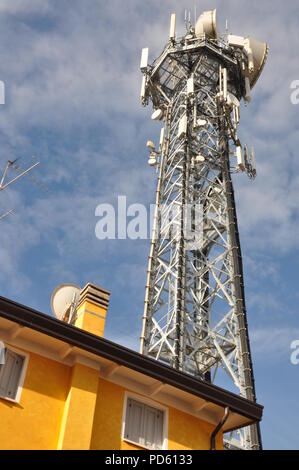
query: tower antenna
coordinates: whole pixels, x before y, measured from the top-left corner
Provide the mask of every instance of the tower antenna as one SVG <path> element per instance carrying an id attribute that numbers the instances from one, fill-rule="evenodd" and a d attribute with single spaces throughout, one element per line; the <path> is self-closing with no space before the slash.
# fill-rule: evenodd
<path id="1" fill-rule="evenodd" d="M 6 164 L 5 168 L 1 177 L 0 184 L 0 192 L 4 190 L 9 186 L 24 176 L 41 163 L 37 162 L 28 168 L 24 170 L 19 174 L 15 177 L 6 182 L 7 175 L 10 167 L 16 169 L 16 163 L 17 159 L 13 161 L 8 160 Z M 9 215 L 13 213 L 13 209 L 10 209 L 10 210 L 1 215 L 0 216 L 0 221 L 7 217 Z"/>
<path id="2" fill-rule="evenodd" d="M 153 154 L 148 163 L 158 169 L 155 212 L 148 267 L 140 347 L 140 352 L 174 368 L 204 381 L 222 384 L 221 372 L 225 370 L 230 380 L 231 388 L 250 401 L 256 402 L 255 386 L 247 322 L 241 249 L 232 177 L 232 173 L 244 173 L 253 178 L 256 174 L 254 150 L 249 158 L 237 135 L 241 100 L 250 102 L 250 91 L 258 79 L 266 61 L 268 46 L 254 39 L 228 35 L 225 39 L 231 51 L 229 56 L 217 31 L 216 10 L 201 13 L 195 25 L 195 37 L 187 31 L 183 42 L 168 43 L 159 59 L 152 65 L 142 67 L 143 77 L 142 103 L 147 104 L 151 99 L 159 119 L 163 121 L 163 141 L 158 153 L 153 142 L 147 142 Z M 225 439 L 225 447 L 231 449 L 262 449 L 259 423 L 237 431 Z M 184 21 L 187 27 L 187 10 Z M 175 70 L 171 64 L 176 59 Z"/>

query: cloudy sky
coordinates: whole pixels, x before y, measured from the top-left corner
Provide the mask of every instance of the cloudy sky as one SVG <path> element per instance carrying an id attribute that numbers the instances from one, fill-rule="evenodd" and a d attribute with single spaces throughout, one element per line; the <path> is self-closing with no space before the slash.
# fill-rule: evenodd
<path id="1" fill-rule="evenodd" d="M 118 195 L 125 195 L 129 203 L 154 203 L 155 174 L 147 164 L 146 139 L 158 139 L 159 127 L 150 120 L 151 108 L 142 108 L 139 101 L 140 81 L 140 49 L 149 46 L 151 61 L 157 56 L 167 40 L 170 12 L 177 11 L 178 31 L 184 33 L 183 19 L 185 7 L 194 12 L 194 0 L 150 0 L 146 2 L 137 0 L 0 0 L 0 78 L 6 85 L 6 104 L 0 107 L 0 159 L 3 170 L 7 160 L 17 159 L 21 169 L 40 159 L 40 166 L 29 175 L 0 194 L 0 215 L 12 207 L 15 213 L 0 222 L 1 295 L 15 300 L 50 314 L 50 295 L 59 283 L 72 282 L 82 286 L 91 281 L 112 291 L 105 337 L 133 348 L 138 348 L 149 242 L 144 240 L 98 240 L 95 235 L 95 210 L 99 203 L 116 203 Z M 285 3 L 277 0 L 224 0 L 198 1 L 198 9 L 218 8 L 220 29 L 223 33 L 227 17 L 230 33 L 253 36 L 269 43 L 270 49 L 267 65 L 253 93 L 253 102 L 241 111 L 240 137 L 243 142 L 255 145 L 259 177 L 253 182 L 240 174 L 234 179 L 244 261 L 247 303 L 258 399 L 265 407 L 262 429 L 265 448 L 299 448 L 298 419 L 299 366 L 290 364 L 291 342 L 299 338 L 298 301 L 299 224 L 298 219 L 299 184 L 299 127 L 298 123 L 299 107 L 290 103 L 291 82 L 299 79 L 298 41 L 299 19 L 299 0 Z"/>

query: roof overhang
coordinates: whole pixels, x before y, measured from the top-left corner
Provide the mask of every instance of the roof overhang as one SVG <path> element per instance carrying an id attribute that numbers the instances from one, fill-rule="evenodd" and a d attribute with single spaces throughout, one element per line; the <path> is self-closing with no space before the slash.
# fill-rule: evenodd
<path id="1" fill-rule="evenodd" d="M 166 405 L 174 407 L 212 424 L 217 424 L 223 415 L 225 406 L 230 408 L 230 415 L 222 431 L 227 432 L 260 421 L 262 417 L 263 407 L 228 391 L 211 384 L 175 370 L 161 363 L 108 340 L 97 336 L 49 316 L 0 296 L 0 339 L 19 348 L 39 354 L 71 366 L 77 362 L 81 363 L 98 370 L 101 377 L 109 381 L 156 400 Z"/>

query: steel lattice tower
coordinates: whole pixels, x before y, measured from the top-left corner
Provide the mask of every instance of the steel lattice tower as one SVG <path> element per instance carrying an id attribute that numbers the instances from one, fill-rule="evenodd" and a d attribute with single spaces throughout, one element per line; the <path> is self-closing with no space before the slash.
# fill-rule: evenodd
<path id="1" fill-rule="evenodd" d="M 202 13 L 194 28 L 189 22 L 185 37 L 175 38 L 175 14 L 171 18 L 170 39 L 162 53 L 152 64 L 148 64 L 148 49 L 143 49 L 141 64 L 143 75 L 141 95 L 143 106 L 151 100 L 154 108 L 153 119 L 163 120 L 159 150 L 150 140 L 147 144 L 151 151 L 149 163 L 156 167 L 158 175 L 155 212 L 149 260 L 141 341 L 141 352 L 186 373 L 217 383 L 218 371 L 224 369 L 243 397 L 256 402 L 255 388 L 246 315 L 242 261 L 232 177 L 232 173 L 244 171 L 251 177 L 256 175 L 253 151 L 249 156 L 246 146 L 242 147 L 237 135 L 241 99 L 250 102 L 250 90 L 258 78 L 266 59 L 267 45 L 253 39 L 227 35 L 219 39 L 216 28 L 216 11 Z M 225 444 L 229 448 L 261 449 L 260 426 L 254 425 L 228 437 Z"/>

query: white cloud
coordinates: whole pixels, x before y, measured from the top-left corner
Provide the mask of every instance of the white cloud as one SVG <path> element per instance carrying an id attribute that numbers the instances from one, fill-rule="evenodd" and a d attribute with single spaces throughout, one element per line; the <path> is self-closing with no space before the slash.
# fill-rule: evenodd
<path id="1" fill-rule="evenodd" d="M 17 142 L 20 147 L 33 148 L 27 133 L 32 129 L 41 128 L 64 133 L 71 139 L 72 129 L 83 130 L 97 125 L 111 130 L 111 149 L 116 153 L 114 171 L 119 193 L 132 192 L 132 187 L 126 162 L 117 155 L 125 148 L 132 154 L 145 153 L 140 140 L 140 126 L 146 140 L 146 130 L 154 135 L 159 131 L 146 118 L 150 111 L 142 112 L 138 96 L 141 77 L 138 68 L 141 45 L 149 45 L 152 59 L 158 54 L 167 38 L 170 11 L 174 9 L 182 13 L 183 6 L 178 2 L 151 2 L 152 17 L 146 18 L 147 10 L 139 7 L 136 1 L 127 2 L 124 11 L 118 1 L 92 3 L 92 10 L 78 3 L 67 13 L 57 10 L 53 13 L 54 2 L 46 2 L 46 12 L 51 8 L 51 14 L 46 15 L 39 2 L 30 1 L 22 3 L 4 2 L 2 8 L 7 12 L 14 8 L 14 13 L 39 11 L 54 22 L 55 27 L 43 31 L 24 21 L 16 36 L 14 30 L 3 29 L 1 34 L 8 36 L 0 49 L 3 68 L 6 72 L 8 100 L 2 130 L 11 146 Z M 239 34 L 250 33 L 270 42 L 270 51 L 267 65 L 254 91 L 252 105 L 243 111 L 241 129 L 245 140 L 256 143 L 258 178 L 253 184 L 244 184 L 245 176 L 237 176 L 236 183 L 240 222 L 247 241 L 261 249 L 280 247 L 282 251 L 287 251 L 299 244 L 297 204 L 299 188 L 298 162 L 288 154 L 298 141 L 298 134 L 295 128 L 296 107 L 290 105 L 289 96 L 290 73 L 294 79 L 297 72 L 296 47 L 297 23 L 292 17 L 293 5 L 286 11 L 279 2 L 273 2 L 276 6 L 275 14 L 269 14 L 269 2 L 252 2 L 246 16 L 240 2 L 228 1 L 225 9 L 220 1 L 214 3 L 219 7 L 222 29 L 224 25 L 224 13 L 229 18 L 231 30 Z M 138 195 L 143 189 L 143 185 L 136 183 L 133 193 Z M 183 33 L 182 15 L 178 15 L 179 23 L 178 29 Z M 9 39 L 15 51 L 12 58 L 11 51 L 6 46 Z M 193 12 L 193 1 L 185 3 Z M 202 8 L 210 7 L 209 2 L 203 2 Z M 60 162 L 59 174 L 64 173 Z M 262 22 L 255 21 L 260 17 L 264 17 Z M 100 162 L 105 165 L 104 154 Z M 141 167 L 136 165 L 136 171 L 140 172 Z"/>
<path id="2" fill-rule="evenodd" d="M 50 7 L 48 0 L 1 0 L 0 7 L 0 13 L 16 14 L 23 13 L 29 14 L 34 13 L 45 13 L 49 11 Z"/>
<path id="3" fill-rule="evenodd" d="M 170 12 L 178 11 L 178 31 L 183 32 L 183 11 L 185 7 L 193 12 L 194 2 L 167 1 L 142 3 L 132 0 L 122 3 L 118 0 L 63 3 L 55 1 L 28 1 L 19 2 L 1 2 L 0 54 L 3 78 L 7 86 L 7 105 L 1 108 L 0 156 L 2 160 L 22 155 L 36 155 L 42 160 L 37 175 L 53 192 L 48 196 L 32 191 L 23 183 L 14 187 L 16 215 L 2 224 L 5 230 L 0 236 L 5 265 L 2 276 L 3 282 L 9 284 L 18 277 L 23 259 L 30 250 L 39 250 L 50 277 L 56 278 L 59 272 L 70 277 L 78 277 L 76 259 L 81 256 L 90 263 L 85 276 L 90 275 L 110 260 L 110 269 L 115 269 L 116 263 L 123 263 L 117 278 L 123 282 L 123 273 L 128 271 L 131 286 L 142 269 L 147 270 L 144 260 L 135 255 L 132 245 L 100 244 L 94 236 L 94 210 L 98 203 L 114 201 L 118 194 L 126 194 L 132 202 L 153 202 L 155 189 L 154 174 L 146 165 L 147 153 L 144 144 L 147 138 L 156 138 L 160 128 L 149 119 L 151 109 L 142 109 L 139 102 L 140 74 L 139 70 L 140 48 L 149 45 L 151 59 L 158 55 L 167 39 Z M 239 2 L 230 0 L 224 3 L 216 0 L 223 31 L 225 17 L 229 18 L 229 27 L 232 33 L 254 35 L 270 44 L 268 63 L 254 91 L 252 104 L 242 111 L 240 137 L 256 146 L 258 178 L 250 183 L 243 174 L 235 177 L 236 193 L 243 252 L 268 253 L 267 274 L 273 277 L 278 266 L 269 267 L 269 259 L 275 252 L 286 253 L 298 248 L 298 233 L 299 164 L 297 153 L 299 138 L 296 122 L 298 109 L 289 102 L 289 81 L 299 78 L 296 45 L 297 31 L 296 6 L 267 1 Z M 251 306 L 264 305 L 264 309 L 281 309 L 276 300 L 259 292 L 251 297 Z M 49 262 L 43 247 L 55 249 L 54 259 Z M 30 271 L 22 275 L 24 291 L 30 282 Z M 254 271 L 258 279 L 265 278 L 263 265 Z M 118 250 L 129 259 L 119 262 L 117 258 Z M 199 8 L 211 8 L 210 2 L 202 1 Z M 143 286 L 135 294 L 143 299 Z M 8 202 L 2 196 L 3 207 L 10 207 Z"/>
<path id="4" fill-rule="evenodd" d="M 251 330 L 251 341 L 254 352 L 257 359 L 265 361 L 265 360 L 282 361 L 290 360 L 291 352 L 292 354 L 291 343 L 295 340 L 299 340 L 299 328 L 283 327 L 273 327 L 269 324 L 269 328 L 259 328 Z"/>

